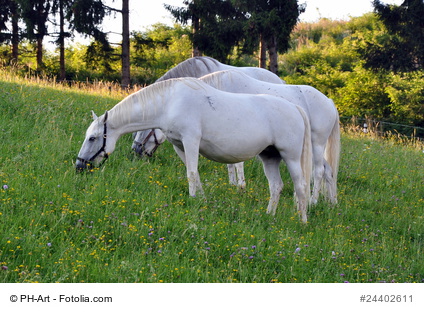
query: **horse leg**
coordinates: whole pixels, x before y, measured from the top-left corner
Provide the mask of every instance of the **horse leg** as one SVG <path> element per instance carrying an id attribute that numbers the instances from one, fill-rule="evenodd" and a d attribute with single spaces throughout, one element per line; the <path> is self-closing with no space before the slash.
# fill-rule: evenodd
<path id="1" fill-rule="evenodd" d="M 275 215 L 277 206 L 279 201 L 280 195 L 284 185 L 280 174 L 279 165 L 281 161 L 281 157 L 270 157 L 263 153 L 262 152 L 259 156 L 263 164 L 265 174 L 268 180 L 270 192 L 270 200 L 267 209 L 267 213 Z"/>
<path id="2" fill-rule="evenodd" d="M 201 195 L 205 195 L 204 194 L 198 171 L 198 156 L 199 158 L 198 151 L 194 150 L 196 152 L 194 156 L 188 157 L 187 156 L 186 152 L 175 146 L 174 145 L 174 149 L 177 153 L 185 165 L 186 165 L 187 175 L 189 186 L 189 192 L 190 196 L 195 197 L 198 190 Z"/>
<path id="3" fill-rule="evenodd" d="M 235 165 L 237 176 L 238 180 L 237 178 L 238 185 L 241 189 L 245 189 L 246 185 L 244 173 L 244 162 L 239 162 L 241 163 L 236 163 Z"/>
<path id="4" fill-rule="evenodd" d="M 229 177 L 229 181 L 231 185 L 237 185 L 236 176 L 236 171 L 235 164 L 227 164 L 228 171 Z"/>
<path id="5" fill-rule="evenodd" d="M 316 204 L 318 201 L 319 196 L 321 188 L 322 188 L 322 184 L 324 173 L 324 150 L 325 146 L 322 146 L 314 142 L 313 147 L 313 169 L 314 167 L 313 174 L 313 190 L 312 195 L 310 201 L 311 204 Z"/>
<path id="6" fill-rule="evenodd" d="M 331 204 L 337 204 L 337 194 L 335 185 L 336 183 L 333 177 L 333 170 L 326 160 L 324 160 L 324 178 L 326 186 L 327 192 L 327 197 L 329 200 Z"/>
<path id="7" fill-rule="evenodd" d="M 294 184 L 295 193 L 297 205 L 298 212 L 301 214 L 301 218 L 302 222 L 307 223 L 307 210 L 308 200 L 309 196 L 306 191 L 307 189 L 307 183 L 310 184 L 305 179 L 302 172 L 302 168 L 300 162 L 290 160 L 286 160 L 286 164 L 289 172 Z"/>
<path id="8" fill-rule="evenodd" d="M 241 162 L 240 163 L 232 164 L 227 164 L 228 171 L 230 184 L 232 185 L 236 185 L 242 189 L 245 189 L 246 186 L 244 174 L 244 164 L 245 163 Z"/>

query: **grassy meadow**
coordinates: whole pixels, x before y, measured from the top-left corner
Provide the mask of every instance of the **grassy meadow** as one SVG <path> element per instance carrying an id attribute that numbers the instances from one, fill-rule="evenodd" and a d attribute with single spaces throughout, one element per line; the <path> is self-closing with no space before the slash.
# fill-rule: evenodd
<path id="1" fill-rule="evenodd" d="M 236 282 L 284 283 L 295 282 L 329 283 L 424 282 L 424 156 L 422 148 L 400 145 L 388 140 L 382 141 L 372 137 L 344 132 L 342 136 L 342 151 L 339 176 L 339 204 L 333 208 L 322 202 L 309 209 L 308 225 L 302 225 L 294 209 L 292 184 L 283 165 L 282 172 L 285 185 L 276 216 L 266 215 L 269 190 L 261 165 L 256 159 L 245 163 L 247 188 L 244 192 L 228 184 L 226 166 L 201 158 L 199 168 L 207 199 L 189 198 L 184 166 L 168 142 L 161 146 L 152 158 L 140 159 L 131 152 L 131 135 L 119 139 L 117 148 L 102 168 L 83 174 L 76 174 L 74 163 L 91 119 L 90 109 L 100 114 L 114 106 L 124 96 L 104 89 L 89 91 L 20 80 L 2 73 L 0 80 L 0 282 Z"/>

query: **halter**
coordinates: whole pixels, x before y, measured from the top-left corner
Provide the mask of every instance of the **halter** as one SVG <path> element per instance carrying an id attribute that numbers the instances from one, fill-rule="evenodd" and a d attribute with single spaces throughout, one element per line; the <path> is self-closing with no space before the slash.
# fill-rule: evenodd
<path id="1" fill-rule="evenodd" d="M 103 152 L 105 152 L 104 159 L 99 166 L 99 167 L 105 162 L 108 157 L 108 155 L 105 150 L 106 146 L 107 134 L 107 124 L 106 124 L 108 116 L 108 111 L 105 112 L 104 121 L 103 139 L 103 143 L 102 146 L 96 154 L 89 159 L 88 160 L 77 157 L 77 160 L 82 161 L 84 165 L 88 164 L 93 161 Z"/>
<path id="2" fill-rule="evenodd" d="M 137 141 L 134 142 L 139 145 L 144 149 L 145 144 L 147 143 L 151 136 L 153 136 L 155 144 L 155 146 L 152 150 L 150 154 L 147 154 L 151 156 L 156 150 L 159 146 L 160 144 L 157 139 L 156 132 L 155 134 L 155 129 L 152 129 L 148 134 L 146 137 L 141 143 Z"/>

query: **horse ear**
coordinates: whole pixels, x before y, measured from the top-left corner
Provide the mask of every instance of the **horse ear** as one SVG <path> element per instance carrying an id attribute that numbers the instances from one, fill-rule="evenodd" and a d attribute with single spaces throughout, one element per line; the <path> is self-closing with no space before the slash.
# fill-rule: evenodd
<path id="1" fill-rule="evenodd" d="M 94 111 L 92 109 L 91 113 L 92 113 L 93 120 L 96 120 L 98 118 Z"/>

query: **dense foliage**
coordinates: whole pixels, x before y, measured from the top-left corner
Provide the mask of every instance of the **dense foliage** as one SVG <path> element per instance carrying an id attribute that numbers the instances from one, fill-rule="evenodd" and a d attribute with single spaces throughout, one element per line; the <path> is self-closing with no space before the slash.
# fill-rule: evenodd
<path id="1" fill-rule="evenodd" d="M 371 42 L 378 42 L 388 31 L 375 14 L 368 14 L 358 18 L 353 18 L 349 21 L 332 21 L 323 19 L 316 23 L 302 23 L 298 25 L 292 36 L 293 49 L 281 58 L 282 77 L 289 83 L 312 85 L 331 97 L 335 101 L 340 113 L 344 117 L 353 116 L 368 117 L 380 120 L 418 126 L 422 128 L 415 128 L 419 135 L 423 138 L 424 94 L 424 73 L 421 68 L 411 72 L 396 72 L 385 69 L 369 68 L 367 65 L 365 47 Z"/>

